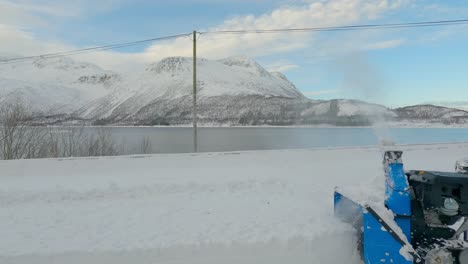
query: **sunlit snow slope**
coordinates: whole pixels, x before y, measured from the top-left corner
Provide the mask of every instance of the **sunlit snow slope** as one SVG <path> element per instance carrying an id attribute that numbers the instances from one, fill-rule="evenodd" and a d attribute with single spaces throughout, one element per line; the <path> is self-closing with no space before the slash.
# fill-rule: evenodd
<path id="1" fill-rule="evenodd" d="M 176 57 L 169 57 L 161 61 L 148 65 L 144 71 L 120 85 L 118 92 L 109 94 L 83 107 L 78 110 L 79 115 L 86 118 L 110 118 L 119 120 L 123 118 L 139 118 L 139 114 L 150 107 L 152 116 L 165 114 L 165 109 L 155 109 L 155 105 L 169 104 L 171 107 L 184 105 L 191 106 L 191 99 L 193 87 L 193 62 L 192 58 Z M 197 60 L 198 98 L 201 102 L 206 99 L 220 96 L 233 98 L 244 96 L 279 97 L 301 99 L 305 98 L 299 90 L 284 76 L 278 73 L 270 73 L 253 60 L 245 57 L 233 57 L 228 59 L 218 60 L 211 60 L 201 59 Z M 181 102 L 176 104 L 177 99 Z"/>
<path id="2" fill-rule="evenodd" d="M 93 64 L 76 61 L 70 58 L 62 57 L 63 58 L 43 59 L 37 59 L 33 61 L 0 65 L 0 103 L 15 101 L 19 99 L 32 110 L 36 112 L 42 112 L 45 114 L 58 114 L 71 113 L 80 107 L 93 101 L 114 91 L 114 87 L 118 86 L 122 81 L 120 75 L 110 71 L 106 71 Z"/>

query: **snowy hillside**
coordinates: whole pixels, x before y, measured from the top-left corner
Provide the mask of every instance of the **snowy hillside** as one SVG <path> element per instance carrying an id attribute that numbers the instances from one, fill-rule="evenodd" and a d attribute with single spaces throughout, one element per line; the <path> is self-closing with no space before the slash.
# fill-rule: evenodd
<path id="1" fill-rule="evenodd" d="M 367 103 L 365 102 L 353 100 L 341 100 L 337 102 L 339 111 L 337 115 L 340 116 L 368 115 L 371 113 L 377 117 L 382 117 L 380 118 L 389 117 L 396 117 L 397 115 L 389 109 L 381 105 Z"/>
<path id="2" fill-rule="evenodd" d="M 19 99 L 32 108 L 33 112 L 42 112 L 46 114 L 56 114 L 71 113 L 79 107 L 107 94 L 121 81 L 120 75 L 116 73 L 104 70 L 92 64 L 87 63 L 77 62 L 69 58 L 55 58 L 51 59 L 38 59 L 26 62 L 9 64 L 0 64 L 0 101 L 16 100 Z"/>
<path id="3" fill-rule="evenodd" d="M 369 125 L 375 120 L 383 118 L 392 118 L 395 114 L 385 107 L 357 101 L 341 100 L 319 101 L 302 98 L 268 97 L 257 95 L 248 95 L 244 96 L 217 96 L 203 97 L 198 100 L 198 115 L 200 124 L 251 125 L 311 125 L 318 124 L 341 125 Z M 147 125 L 170 124 L 189 124 L 192 119 L 192 96 L 183 96 L 172 100 L 163 99 L 157 100 L 141 108 L 135 114 L 127 115 L 120 111 L 120 106 L 115 109 L 114 115 L 107 119 L 101 121 L 105 123 L 142 124 Z M 382 113 L 382 116 L 376 116 L 375 113 Z M 367 108 L 369 112 L 362 110 Z"/>
<path id="4" fill-rule="evenodd" d="M 396 110 L 402 118 L 417 118 L 421 119 L 448 118 L 462 116 L 467 116 L 468 112 L 467 111 L 450 108 L 438 106 L 430 105 L 418 105 L 414 106 L 403 107 Z"/>
<path id="5" fill-rule="evenodd" d="M 0 82 L 0 100 L 10 100 L 15 97 L 20 97 L 36 112 L 45 116 L 52 116 L 49 121 L 55 124 L 62 117 L 67 120 L 74 119 L 85 119 L 102 124 L 187 124 L 191 122 L 192 102 L 192 62 L 191 58 L 169 57 L 158 62 L 150 64 L 140 74 L 124 75 L 103 70 L 94 65 L 75 61 L 69 58 L 41 59 L 35 61 L 15 64 L 1 65 Z M 357 125 L 367 125 L 376 113 L 389 117 L 394 116 L 386 107 L 349 100 L 316 101 L 307 99 L 283 74 L 276 72 L 270 73 L 255 61 L 245 57 L 233 57 L 220 60 L 199 59 L 198 64 L 198 101 L 200 122 L 210 124 L 253 125 L 269 124 L 274 125 L 308 124 Z M 38 116 L 38 122 L 48 122 L 47 118 Z"/>
<path id="6" fill-rule="evenodd" d="M 121 84 L 118 95 L 110 94 L 84 107 L 78 111 L 79 115 L 86 118 L 107 118 L 119 120 L 133 118 L 138 118 L 138 112 L 154 105 L 176 100 L 191 96 L 193 87 L 192 80 L 192 59 L 179 57 L 171 57 L 149 65 L 143 73 L 126 83 Z M 225 96 L 231 97 L 242 96 L 282 97 L 287 98 L 305 98 L 298 89 L 283 76 L 269 73 L 253 60 L 241 57 L 237 57 L 216 61 L 202 59 L 198 60 L 198 99 L 203 100 L 210 97 Z M 165 116 L 164 112 L 152 112 L 153 115 Z M 97 109 L 90 112 L 89 109 Z"/>
<path id="7" fill-rule="evenodd" d="M 130 74 L 122 74 L 104 70 L 90 63 L 79 62 L 69 58 L 38 59 L 34 61 L 0 65 L 0 102 L 11 101 L 20 98 L 36 115 L 36 122 L 40 124 L 54 124 L 84 122 L 88 124 L 155 125 L 169 125 L 190 124 L 192 116 L 192 58 L 170 57 L 148 65 L 138 73 Z M 323 101 L 307 99 L 283 74 L 276 72 L 269 72 L 252 59 L 244 57 L 233 57 L 219 60 L 198 59 L 198 115 L 201 124 L 216 125 L 308 125 L 322 124 L 353 126 L 370 125 L 375 122 L 385 120 L 400 122 L 408 122 L 458 124 L 468 123 L 468 112 L 448 108 L 425 105 L 402 108 L 391 110 L 384 106 L 353 100 L 337 100 Z"/>
<path id="8" fill-rule="evenodd" d="M 463 110 L 468 111 L 468 101 L 433 101 L 433 102 L 426 103 L 432 105 L 447 107 L 450 108 L 454 108 Z"/>
<path id="9" fill-rule="evenodd" d="M 78 118 L 87 118 L 93 120 L 107 118 L 118 120 L 133 118 L 138 118 L 140 111 L 146 111 L 155 104 L 173 102 L 192 95 L 192 62 L 191 58 L 169 57 L 161 61 L 148 65 L 144 71 L 136 75 L 120 74 L 104 70 L 92 64 L 81 62 L 68 58 L 38 59 L 34 61 L 0 65 L 0 101 L 10 101 L 19 98 L 35 112 L 47 115 L 72 114 Z M 280 73 L 270 73 L 253 60 L 245 57 L 234 57 L 216 61 L 198 59 L 198 96 L 199 100 L 221 96 L 233 98 L 238 96 L 244 98 L 250 96 L 290 98 L 304 99 L 302 93 Z M 165 113 L 152 112 L 153 116 L 164 116 Z"/>
<path id="10" fill-rule="evenodd" d="M 395 109 L 395 111 L 400 118 L 404 120 L 418 120 L 431 121 L 453 123 L 468 123 L 468 111 L 438 106 L 432 105 L 414 105 L 416 106 L 411 106 L 399 108 Z"/>
<path id="11" fill-rule="evenodd" d="M 286 263 L 361 264 L 356 248 L 354 233 L 350 227 L 333 217 L 333 192 L 336 185 L 345 188 L 354 186 L 353 191 L 363 197 L 372 196 L 376 202 L 384 198 L 384 180 L 381 163 L 381 152 L 376 148 L 336 149 L 161 155 L 96 158 L 0 161 L 0 263 L 19 264 L 66 263 L 70 264 L 125 263 L 190 263 L 205 264 L 224 263 L 275 264 Z M 468 144 L 445 144 L 441 145 L 417 145 L 398 147 L 404 151 L 405 169 L 417 169 L 451 171 L 455 160 L 467 155 Z"/>

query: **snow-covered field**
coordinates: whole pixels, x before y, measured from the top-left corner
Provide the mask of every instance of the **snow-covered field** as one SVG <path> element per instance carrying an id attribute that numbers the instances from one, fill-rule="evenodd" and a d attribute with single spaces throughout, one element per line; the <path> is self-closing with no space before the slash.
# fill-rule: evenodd
<path id="1" fill-rule="evenodd" d="M 333 217 L 333 191 L 335 186 L 361 186 L 357 189 L 377 197 L 382 193 L 383 179 L 380 150 L 376 148 L 298 150 L 135 156 L 99 158 L 0 161 L 0 263 L 258 263 L 360 263 L 354 246 L 352 229 Z M 453 170 L 455 160 L 468 154 L 468 144 L 458 144 L 402 146 L 406 169 Z"/>

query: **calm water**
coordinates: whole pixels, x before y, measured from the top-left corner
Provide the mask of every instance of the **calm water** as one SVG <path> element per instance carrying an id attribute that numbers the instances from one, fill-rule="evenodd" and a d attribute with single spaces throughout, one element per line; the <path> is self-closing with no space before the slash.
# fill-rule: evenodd
<path id="1" fill-rule="evenodd" d="M 389 138 L 398 144 L 409 144 L 455 142 L 468 142 L 468 129 L 409 128 L 394 128 L 382 131 L 376 131 L 371 128 L 274 128 L 263 127 L 256 128 L 250 127 L 246 128 L 199 128 L 198 133 L 199 137 L 199 152 L 206 152 L 250 150 L 291 149 L 326 147 L 365 146 L 378 144 L 380 137 Z M 141 153 L 141 145 L 144 137 L 148 137 L 151 143 L 151 153 L 180 153 L 192 151 L 192 128 L 170 127 L 115 127 L 109 128 L 114 139 L 126 146 L 126 154 Z"/>

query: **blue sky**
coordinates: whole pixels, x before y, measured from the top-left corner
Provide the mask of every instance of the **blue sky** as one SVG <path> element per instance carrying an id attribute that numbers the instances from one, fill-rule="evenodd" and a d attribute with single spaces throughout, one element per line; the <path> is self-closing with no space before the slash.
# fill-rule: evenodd
<path id="1" fill-rule="evenodd" d="M 100 1 L 80 0 L 73 1 L 43 0 L 0 0 L 0 50 L 8 54 L 31 55 L 189 32 L 193 30 L 236 29 L 331 26 L 373 23 L 394 23 L 420 21 L 462 19 L 468 18 L 468 4 L 461 0 L 443 1 L 387 0 L 347 0 L 325 1 L 303 0 L 188 0 L 156 1 L 104 0 Z M 199 44 L 199 52 L 201 56 L 213 59 L 240 55 L 253 57 L 269 70 L 280 70 L 304 93 L 313 99 L 351 98 L 386 104 L 392 107 L 429 102 L 453 102 L 468 101 L 468 25 L 448 27 L 311 33 L 272 35 L 201 37 Z M 115 51 L 84 55 L 76 58 L 93 62 L 103 67 L 121 71 L 134 69 L 167 56 L 188 56 L 190 52 L 190 38 L 133 47 Z"/>

